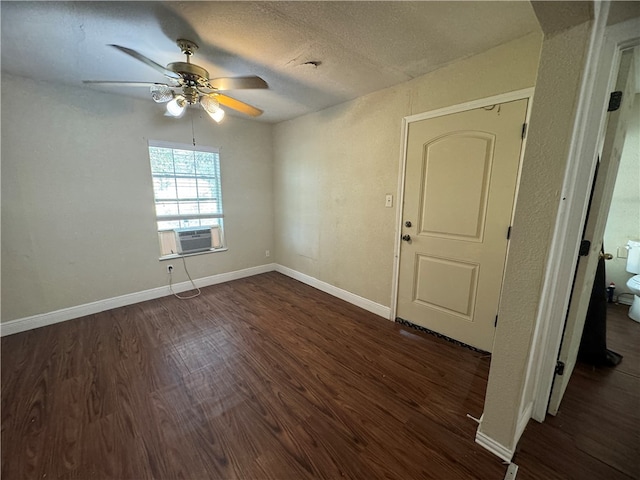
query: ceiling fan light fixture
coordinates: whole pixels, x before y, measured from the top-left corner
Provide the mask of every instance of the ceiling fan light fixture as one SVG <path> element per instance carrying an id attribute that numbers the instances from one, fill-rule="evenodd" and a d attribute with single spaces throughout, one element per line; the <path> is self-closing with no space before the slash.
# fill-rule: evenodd
<path id="1" fill-rule="evenodd" d="M 216 123 L 220 123 L 225 116 L 225 112 L 220 108 L 218 100 L 212 95 L 203 95 L 200 100 L 200 104 L 201 104 L 203 108 Z"/>
<path id="2" fill-rule="evenodd" d="M 216 99 L 214 95 L 203 95 L 200 100 L 202 107 L 209 113 L 214 113 L 219 107 L 219 103 L 217 99 Z"/>
<path id="3" fill-rule="evenodd" d="M 183 96 L 179 95 L 167 103 L 167 108 L 166 106 L 167 111 L 171 116 L 176 117 L 180 117 L 184 113 L 187 104 L 186 100 Z"/>
<path id="4" fill-rule="evenodd" d="M 152 85 L 150 88 L 151 95 L 154 102 L 159 103 L 164 103 L 169 101 L 173 99 L 174 95 L 172 89 L 165 85 Z"/>
<path id="5" fill-rule="evenodd" d="M 206 112 L 210 115 L 210 116 L 216 123 L 220 123 L 223 119 L 225 115 L 225 111 L 223 109 L 219 108 L 218 109 L 215 113 Z"/>

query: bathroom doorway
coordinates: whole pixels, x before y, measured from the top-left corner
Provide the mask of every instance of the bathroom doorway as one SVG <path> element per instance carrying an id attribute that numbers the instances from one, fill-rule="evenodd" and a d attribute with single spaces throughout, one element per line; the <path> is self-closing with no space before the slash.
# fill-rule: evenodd
<path id="1" fill-rule="evenodd" d="M 632 112 L 640 81 L 636 75 L 639 47 L 626 49 L 622 53 L 615 90 L 622 92 L 622 102 L 619 109 L 608 114 L 608 122 L 600 150 L 601 156 L 597 175 L 594 182 L 590 209 L 584 230 L 583 238 L 590 240 L 591 244 L 587 248 L 587 255 L 580 258 L 576 271 L 575 281 L 564 331 L 562 343 L 558 357 L 558 365 L 562 365 L 555 373 L 548 406 L 548 413 L 555 415 L 558 411 L 576 363 L 591 293 L 601 250 L 603 238 L 618 172 L 627 131 L 632 121 Z"/>
<path id="2" fill-rule="evenodd" d="M 626 245 L 629 240 L 640 241 L 640 93 L 636 90 L 629 126 L 622 151 L 620 164 L 604 234 L 604 244 L 606 251 L 610 252 L 613 258 L 606 263 L 607 285 L 614 282 L 613 298 L 616 303 L 631 305 L 633 296 L 626 284 L 632 274 L 626 271 L 628 251 Z M 636 47 L 636 59 L 639 55 L 640 47 Z M 637 64 L 636 71 L 640 68 Z"/>

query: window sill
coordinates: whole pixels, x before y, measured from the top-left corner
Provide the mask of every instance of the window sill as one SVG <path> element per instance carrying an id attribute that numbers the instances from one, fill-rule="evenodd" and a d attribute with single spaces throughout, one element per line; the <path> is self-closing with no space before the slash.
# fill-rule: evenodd
<path id="1" fill-rule="evenodd" d="M 227 251 L 228 250 L 227 246 L 222 248 L 218 248 L 191 253 L 185 254 L 172 254 L 159 257 L 159 261 L 170 260 L 183 257 L 188 257 L 214 253 Z"/>

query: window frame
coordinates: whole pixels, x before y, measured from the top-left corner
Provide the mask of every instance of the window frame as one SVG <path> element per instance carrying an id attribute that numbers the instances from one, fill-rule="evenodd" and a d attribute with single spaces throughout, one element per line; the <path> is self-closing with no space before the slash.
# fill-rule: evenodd
<path id="1" fill-rule="evenodd" d="M 147 151 L 152 185 L 156 230 L 158 234 L 160 253 L 160 260 L 164 260 L 186 256 L 198 255 L 219 252 L 228 250 L 224 233 L 224 201 L 222 191 L 222 183 L 220 149 L 216 147 L 152 140 L 148 140 Z M 163 215 L 159 215 L 157 209 L 158 201 L 154 184 L 155 179 L 160 177 L 153 169 L 150 149 L 154 147 L 175 150 L 182 150 L 194 152 L 212 153 L 217 156 L 216 174 L 217 184 L 216 188 L 219 199 L 220 213 L 210 213 Z M 217 225 L 211 225 L 193 226 L 194 229 L 208 227 L 212 229 L 212 234 L 218 236 L 221 246 L 202 251 L 189 253 L 177 253 L 177 249 L 168 253 L 164 249 L 167 242 L 162 240 L 162 235 L 186 227 L 160 228 L 159 223 L 163 221 L 178 221 L 192 219 L 218 219 Z M 174 176 L 168 175 L 164 178 L 172 178 L 176 180 L 182 177 L 176 176 L 174 171 Z M 197 197 L 193 200 L 199 204 L 201 198 Z M 198 176 L 197 172 L 193 176 L 197 183 Z M 200 178 L 212 178 L 204 175 Z M 176 197 L 176 202 L 180 201 Z M 216 228 L 218 232 L 213 232 Z"/>

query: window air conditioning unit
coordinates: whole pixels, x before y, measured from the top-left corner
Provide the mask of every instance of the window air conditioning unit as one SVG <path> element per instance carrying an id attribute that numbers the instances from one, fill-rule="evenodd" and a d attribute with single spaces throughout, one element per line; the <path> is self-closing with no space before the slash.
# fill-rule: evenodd
<path id="1" fill-rule="evenodd" d="M 179 254 L 186 254 L 209 250 L 212 248 L 212 242 L 211 227 L 188 227 L 186 228 L 182 228 L 174 229 L 176 241 L 177 250 Z"/>

